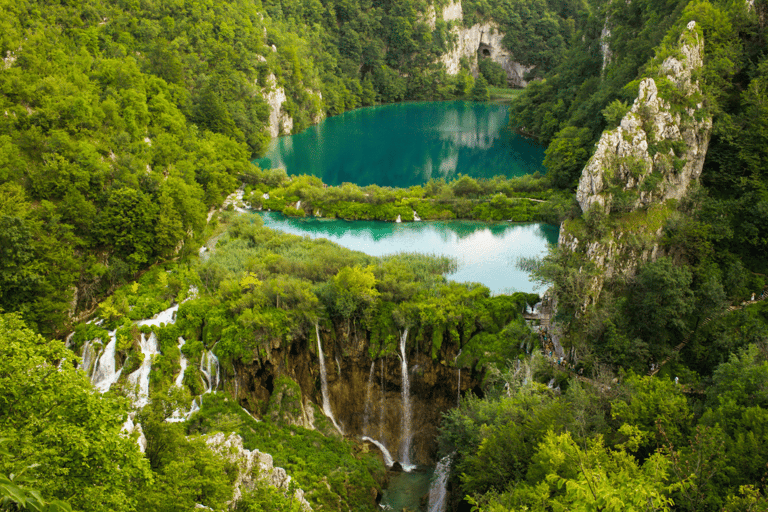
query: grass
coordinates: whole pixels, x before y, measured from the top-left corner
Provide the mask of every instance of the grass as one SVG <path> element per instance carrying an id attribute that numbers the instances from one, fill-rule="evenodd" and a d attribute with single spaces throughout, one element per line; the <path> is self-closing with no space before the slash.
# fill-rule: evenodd
<path id="1" fill-rule="evenodd" d="M 490 95 L 490 100 L 493 101 L 510 102 L 522 93 L 525 89 L 517 89 L 498 87 L 488 87 Z"/>

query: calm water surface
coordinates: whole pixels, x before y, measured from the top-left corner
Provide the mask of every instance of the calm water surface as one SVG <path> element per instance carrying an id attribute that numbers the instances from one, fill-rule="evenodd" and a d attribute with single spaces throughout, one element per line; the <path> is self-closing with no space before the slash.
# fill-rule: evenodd
<path id="1" fill-rule="evenodd" d="M 459 173 L 475 177 L 518 176 L 543 170 L 544 147 L 508 130 L 508 107 L 499 103 L 455 102 L 415 102 L 363 108 L 326 119 L 298 134 L 273 140 L 266 156 L 257 162 L 261 168 L 283 168 L 290 174 L 310 174 L 320 177 L 325 184 L 334 185 L 349 182 L 364 186 L 372 184 L 395 187 L 407 187 L 427 182 L 432 178 L 452 179 Z"/>
<path id="2" fill-rule="evenodd" d="M 445 277 L 460 282 L 480 282 L 496 294 L 517 291 L 531 292 L 536 290 L 535 284 L 530 282 L 528 274 L 514 267 L 518 258 L 544 255 L 548 244 L 557 243 L 558 226 L 542 224 L 491 224 L 469 221 L 393 223 L 369 221 L 355 221 L 288 218 L 279 213 L 261 212 L 265 226 L 281 231 L 313 238 L 326 238 L 342 246 L 374 256 L 381 256 L 404 252 L 414 252 L 449 256 L 458 259 L 458 272 Z"/>

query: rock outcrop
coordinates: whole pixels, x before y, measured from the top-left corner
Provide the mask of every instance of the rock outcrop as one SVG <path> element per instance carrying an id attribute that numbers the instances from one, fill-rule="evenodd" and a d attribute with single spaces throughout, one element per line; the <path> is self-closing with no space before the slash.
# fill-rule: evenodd
<path id="1" fill-rule="evenodd" d="M 456 37 L 456 42 L 452 49 L 441 57 L 441 61 L 445 66 L 449 75 L 456 75 L 460 70 L 460 60 L 465 57 L 469 60 L 473 75 L 477 76 L 479 72 L 479 59 L 488 58 L 500 64 L 506 72 L 509 85 L 517 87 L 525 87 L 527 83 L 524 77 L 527 72 L 533 69 L 533 66 L 526 66 L 514 60 L 512 53 L 502 45 L 503 35 L 496 23 L 490 22 L 476 24 L 469 28 L 465 28 L 461 24 L 463 18 L 461 2 L 451 2 L 443 11 L 442 17 L 447 22 L 457 22 L 450 28 L 452 35 Z M 434 17 L 430 25 L 434 28 Z"/>
<path id="2" fill-rule="evenodd" d="M 243 448 L 243 439 L 238 435 L 233 433 L 228 436 L 222 433 L 217 433 L 207 437 L 206 442 L 210 449 L 237 466 L 238 472 L 234 485 L 233 497 L 229 505 L 232 506 L 242 497 L 243 493 L 252 490 L 259 484 L 271 486 L 281 490 L 287 495 L 290 491 L 291 478 L 282 467 L 274 467 L 272 456 L 257 450 L 251 451 Z M 292 496 L 300 505 L 302 509 L 307 512 L 313 511 L 310 505 L 306 500 L 302 489 L 295 489 Z"/>
<path id="3" fill-rule="evenodd" d="M 651 64 L 652 75 L 640 81 L 638 97 L 617 128 L 605 131 L 598 142 L 595 152 L 582 172 L 577 191 L 577 199 L 586 216 L 623 215 L 623 220 L 609 237 L 579 232 L 566 223 L 562 226 L 559 244 L 565 250 L 584 255 L 596 268 L 591 288 L 584 296 L 584 307 L 597 299 L 605 279 L 618 275 L 633 276 L 641 263 L 655 260 L 660 254 L 660 243 L 664 222 L 676 208 L 670 199 L 681 199 L 700 177 L 709 142 L 712 125 L 711 115 L 704 110 L 700 89 L 693 77 L 695 72 L 703 66 L 703 39 L 695 22 L 691 21 L 680 37 L 679 44 L 674 53 Z"/>
<path id="4" fill-rule="evenodd" d="M 644 78 L 640 83 L 638 97 L 617 128 L 603 133 L 595 152 L 583 171 L 577 191 L 577 198 L 583 211 L 587 212 L 596 206 L 609 212 L 618 210 L 631 211 L 673 198 L 680 199 L 687 191 L 690 184 L 698 180 L 701 173 L 709 141 L 712 124 L 711 116 L 700 114 L 702 106 L 698 84 L 692 80 L 692 73 L 703 65 L 703 42 L 696 31 L 695 22 L 691 22 L 682 38 L 678 54 L 666 58 L 659 67 L 657 78 Z M 624 197 L 622 205 L 616 205 L 617 192 L 633 191 L 629 205 Z M 678 96 L 677 104 L 672 104 L 671 94 Z M 664 85 L 666 94 L 660 93 L 659 87 Z"/>

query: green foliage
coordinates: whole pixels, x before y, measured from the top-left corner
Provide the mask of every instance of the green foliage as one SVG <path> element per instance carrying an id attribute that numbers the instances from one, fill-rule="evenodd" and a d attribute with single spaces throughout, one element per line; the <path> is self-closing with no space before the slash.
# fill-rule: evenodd
<path id="1" fill-rule="evenodd" d="M 507 76 L 506 72 L 501 65 L 489 58 L 480 58 L 478 63 L 480 72 L 490 86 L 499 87 L 503 87 L 507 85 Z"/>
<path id="2" fill-rule="evenodd" d="M 602 112 L 607 124 L 607 129 L 612 129 L 618 126 L 623 118 L 629 111 L 631 107 L 626 102 L 616 99 L 602 110 Z"/>
<path id="3" fill-rule="evenodd" d="M 298 427 L 282 428 L 268 420 L 257 422 L 241 409 L 238 405 L 219 394 L 206 397 L 201 411 L 192 418 L 188 427 L 189 431 L 203 434 L 224 429 L 237 432 L 243 437 L 245 449 L 256 449 L 272 455 L 275 466 L 284 468 L 293 479 L 297 486 L 305 491 L 305 497 L 316 510 L 322 507 L 333 509 L 341 504 L 354 510 L 374 510 L 377 506 L 370 493 L 370 489 L 380 489 L 386 471 L 377 454 L 371 453 L 351 441 Z M 264 502 L 271 491 L 257 488 L 254 496 L 246 497 L 243 510 L 261 510 L 252 503 Z M 285 496 L 275 503 L 291 503 Z M 316 418 L 321 418 L 322 412 L 316 411 Z M 292 504 L 286 510 L 292 510 Z"/>
<path id="4" fill-rule="evenodd" d="M 75 509 L 84 511 L 135 510 L 138 498 L 136 490 L 152 482 L 149 469 L 133 438 L 119 434 L 126 417 L 128 404 L 126 400 L 112 395 L 101 395 L 93 390 L 85 374 L 74 367 L 72 354 L 59 341 L 47 341 L 27 328 L 16 314 L 0 316 L 0 434 L 0 438 L 8 440 L 6 446 L 7 454 L 0 459 L 0 475 L 18 474 L 25 467 L 24 486 L 37 491 L 40 495 L 30 494 L 36 500 L 64 500 Z M 57 510 L 52 504 L 48 510 Z"/>
<path id="5" fill-rule="evenodd" d="M 488 90 L 488 83 L 483 75 L 479 75 L 475 80 L 469 99 L 473 101 L 487 101 L 491 98 Z"/>
<path id="6" fill-rule="evenodd" d="M 548 171 L 548 175 L 554 185 L 563 188 L 573 188 L 577 183 L 582 170 L 591 153 L 589 146 L 591 139 L 589 130 L 585 128 L 580 129 L 570 126 L 558 132 L 546 150 L 544 164 Z"/>

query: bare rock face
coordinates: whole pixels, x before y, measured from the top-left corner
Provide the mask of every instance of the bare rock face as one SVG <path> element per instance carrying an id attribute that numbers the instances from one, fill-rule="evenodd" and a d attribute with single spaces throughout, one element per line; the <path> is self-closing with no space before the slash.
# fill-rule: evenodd
<path id="1" fill-rule="evenodd" d="M 526 66 L 513 60 L 512 53 L 502 46 L 502 40 L 505 33 L 500 32 L 497 24 L 493 22 L 488 22 L 481 24 L 476 24 L 469 28 L 464 28 L 458 23 L 451 28 L 451 32 L 456 38 L 456 43 L 450 51 L 441 57 L 441 61 L 445 66 L 448 74 L 455 75 L 460 71 L 460 61 L 463 56 L 470 60 L 473 75 L 477 76 L 479 72 L 478 58 L 488 58 L 500 64 L 506 72 L 509 85 L 517 87 L 524 87 L 528 84 L 524 79 L 524 74 L 533 69 L 533 66 Z M 463 19 L 461 1 L 450 3 L 443 11 L 443 20 L 459 22 Z M 434 16 L 431 20 L 431 25 L 434 29 Z"/>
<path id="2" fill-rule="evenodd" d="M 703 66 L 703 42 L 696 30 L 695 22 L 691 22 L 683 35 L 677 56 L 667 57 L 660 66 L 656 78 L 644 78 L 640 83 L 638 96 L 629 112 L 624 116 L 619 127 L 604 132 L 591 159 L 583 170 L 577 191 L 577 198 L 584 213 L 597 206 L 607 213 L 613 211 L 631 211 L 673 198 L 679 199 L 685 195 L 690 184 L 697 181 L 701 174 L 712 125 L 711 116 L 699 114 L 702 106 L 698 84 L 692 80 L 692 72 Z M 672 94 L 685 99 L 674 104 L 668 99 Z M 617 191 L 623 196 L 621 205 L 617 204 Z"/>
<path id="3" fill-rule="evenodd" d="M 270 135 L 274 138 L 286 134 L 290 134 L 293 128 L 293 119 L 286 113 L 282 111 L 282 105 L 287 101 L 287 97 L 283 88 L 278 86 L 276 76 L 270 73 L 267 77 L 266 82 L 262 90 L 262 94 L 265 100 L 270 107 L 269 128 Z"/>
<path id="4" fill-rule="evenodd" d="M 238 473 L 234 486 L 233 498 L 229 504 L 231 508 L 242 497 L 243 493 L 253 489 L 261 482 L 288 493 L 291 479 L 283 468 L 273 466 L 273 460 L 271 455 L 255 450 L 251 451 L 244 449 L 242 437 L 233 433 L 228 436 L 222 433 L 217 433 L 207 437 L 206 442 L 210 449 L 238 466 Z M 313 510 L 305 498 L 303 490 L 296 489 L 292 497 L 300 503 L 302 510 L 309 512 Z"/>

